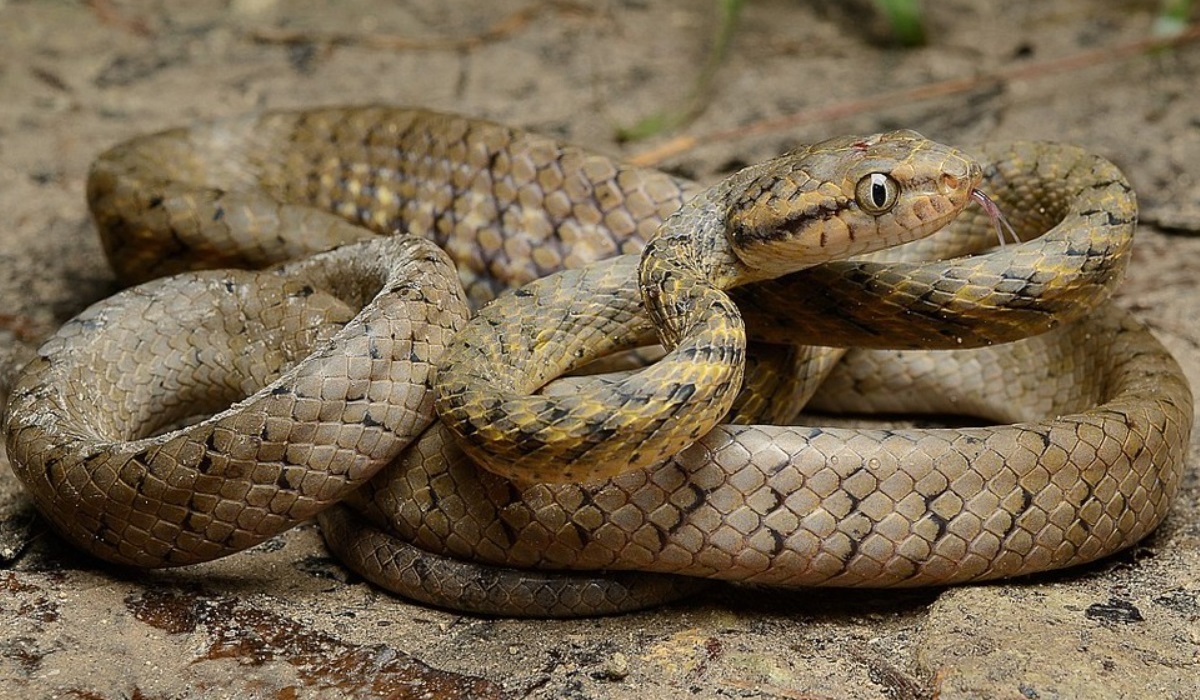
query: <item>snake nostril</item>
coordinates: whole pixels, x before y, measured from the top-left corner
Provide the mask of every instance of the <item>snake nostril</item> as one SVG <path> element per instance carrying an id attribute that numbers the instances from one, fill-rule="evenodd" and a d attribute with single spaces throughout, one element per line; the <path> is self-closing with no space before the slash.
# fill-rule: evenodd
<path id="1" fill-rule="evenodd" d="M 943 173 L 939 184 L 939 188 L 942 194 L 949 194 L 955 192 L 960 188 L 961 180 L 958 176 L 950 173 Z"/>

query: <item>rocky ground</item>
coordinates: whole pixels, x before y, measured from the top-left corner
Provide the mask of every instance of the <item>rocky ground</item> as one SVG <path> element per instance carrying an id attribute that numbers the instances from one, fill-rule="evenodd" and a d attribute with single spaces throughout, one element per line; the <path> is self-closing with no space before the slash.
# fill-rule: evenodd
<path id="1" fill-rule="evenodd" d="M 662 166 L 705 181 L 805 140 L 904 125 L 951 143 L 1030 137 L 1075 142 L 1105 155 L 1124 168 L 1138 191 L 1143 213 L 1135 259 L 1118 301 L 1140 313 L 1200 386 L 1200 300 L 1194 275 L 1200 264 L 1200 89 L 1200 51 L 1194 43 L 1152 52 L 1118 49 L 1148 37 L 1158 2 L 1101 3 L 1070 0 L 926 3 L 929 44 L 912 50 L 889 47 L 868 2 L 751 1 L 716 79 L 707 108 L 693 124 L 642 143 L 618 144 L 615 128 L 684 101 L 717 27 L 715 3 L 692 0 L 476 0 L 424 1 L 212 0 L 0 0 L 0 334 L 6 347 L 34 343 L 87 305 L 115 290 L 81 197 L 88 163 L 101 149 L 133 135 L 194 120 L 265 108 L 371 102 L 422 105 L 492 118 L 632 158 L 685 133 L 700 144 L 666 158 Z M 0 466 L 0 698 L 381 697 L 728 697 L 904 699 L 1200 698 L 1200 459 L 1195 442 L 1184 487 L 1171 518 L 1141 546 L 1090 567 L 1009 583 L 912 592 L 751 592 L 729 588 L 660 610 L 608 619 L 559 622 L 479 619 L 411 605 L 371 588 L 330 559 L 312 525 L 224 561 L 177 571 L 131 572 L 105 566 L 69 550 L 45 530 L 7 469 Z M 798 118 L 787 128 L 756 130 L 746 125 L 829 108 L 828 118 Z M 952 79 L 968 80 L 921 95 L 910 90 Z"/>

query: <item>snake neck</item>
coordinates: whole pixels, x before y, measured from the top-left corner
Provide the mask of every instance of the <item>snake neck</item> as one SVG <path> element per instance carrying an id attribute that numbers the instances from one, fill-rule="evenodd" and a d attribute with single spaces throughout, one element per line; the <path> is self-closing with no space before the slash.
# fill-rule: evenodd
<path id="1" fill-rule="evenodd" d="M 755 280 L 755 271 L 738 259 L 728 240 L 725 229 L 725 213 L 730 187 L 720 184 L 693 198 L 663 224 L 658 235 L 643 249 L 638 275 L 643 301 L 665 347 L 673 349 L 695 324 L 700 323 L 717 307 L 727 320 L 740 324 L 740 314 L 724 291 Z"/>

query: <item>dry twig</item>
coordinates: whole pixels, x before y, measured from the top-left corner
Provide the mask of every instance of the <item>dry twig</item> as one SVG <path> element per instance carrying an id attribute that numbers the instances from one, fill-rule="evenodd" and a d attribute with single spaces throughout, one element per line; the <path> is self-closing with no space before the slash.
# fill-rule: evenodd
<path id="1" fill-rule="evenodd" d="M 1100 63 L 1116 61 L 1153 50 L 1179 46 L 1200 39 L 1200 25 L 1193 25 L 1183 32 L 1169 38 L 1151 37 L 1112 47 L 1091 50 L 1052 60 L 1011 67 L 980 75 L 947 80 L 798 111 L 784 116 L 699 135 L 680 136 L 628 159 L 636 165 L 652 166 L 704 143 L 733 140 L 760 134 L 791 129 L 800 125 L 838 119 L 895 106 L 962 93 L 993 84 L 1025 79 L 1034 79 L 1058 73 L 1077 70 Z"/>

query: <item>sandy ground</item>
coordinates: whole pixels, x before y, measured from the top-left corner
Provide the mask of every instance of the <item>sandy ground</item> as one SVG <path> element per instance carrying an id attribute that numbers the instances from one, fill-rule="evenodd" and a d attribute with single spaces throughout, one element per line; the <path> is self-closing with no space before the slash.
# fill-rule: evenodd
<path id="1" fill-rule="evenodd" d="M 6 468 L 0 466 L 0 698 L 380 697 L 513 697 L 568 698 L 729 697 L 905 699 L 1200 698 L 1200 487 L 1194 443 L 1190 469 L 1173 515 L 1141 546 L 1095 565 L 1013 583 L 915 592 L 750 592 L 730 588 L 664 609 L 609 619 L 560 622 L 478 619 L 410 605 L 371 588 L 328 557 L 312 525 L 222 562 L 170 572 L 124 572 L 73 553 L 46 531 Z M 525 0 L 365 1 L 270 0 L 0 1 L 0 333 L 5 347 L 35 342 L 86 305 L 114 291 L 81 196 L 87 165 L 99 150 L 132 135 L 198 119 L 264 108 L 375 101 L 429 106 L 516 124 L 614 153 L 632 156 L 662 141 L 619 146 L 614 128 L 682 101 L 716 26 L 711 2 L 612 0 L 537 3 Z M 1197 46 L 1120 57 L 1113 48 L 1147 36 L 1157 2 L 1096 3 L 1079 0 L 927 3 L 930 46 L 913 50 L 888 48 L 867 2 L 811 3 L 760 0 L 750 3 L 704 114 L 681 133 L 701 135 L 953 78 L 977 76 L 1101 50 L 1068 70 L 981 81 L 972 90 L 921 101 L 904 101 L 754 135 L 709 139 L 662 165 L 704 180 L 811 138 L 906 125 L 953 144 L 1027 136 L 1074 142 L 1106 155 L 1127 170 L 1144 211 L 1136 257 L 1118 301 L 1145 318 L 1200 386 L 1200 299 L 1194 279 L 1200 264 L 1200 96 Z M 330 33 L 360 38 L 341 45 L 264 43 L 253 38 L 264 30 Z"/>

